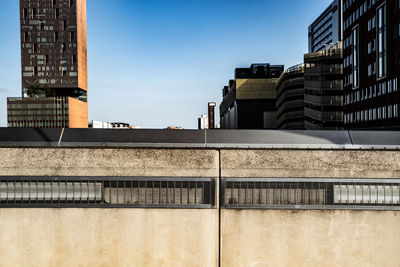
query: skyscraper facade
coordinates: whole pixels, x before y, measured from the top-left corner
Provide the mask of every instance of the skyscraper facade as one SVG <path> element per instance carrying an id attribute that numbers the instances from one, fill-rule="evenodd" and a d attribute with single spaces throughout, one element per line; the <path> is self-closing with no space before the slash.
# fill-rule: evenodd
<path id="1" fill-rule="evenodd" d="M 308 31 L 309 49 L 309 53 L 315 52 L 326 49 L 335 44 L 342 39 L 342 0 L 334 0 L 324 11 L 309 27 Z"/>
<path id="2" fill-rule="evenodd" d="M 344 116 L 345 128 L 350 129 L 400 129 L 399 111 L 400 97 L 398 81 L 400 77 L 400 0 L 345 0 L 344 5 Z"/>
<path id="3" fill-rule="evenodd" d="M 88 90 L 87 67 L 86 7 L 86 0 L 20 0 L 21 61 L 22 73 L 22 98 L 8 98 L 8 127 L 55 127 L 88 128 L 88 117 L 87 94 Z"/>
<path id="4" fill-rule="evenodd" d="M 304 85 L 305 91 L 304 100 L 305 98 L 305 128 L 311 130 L 338 130 L 343 129 L 343 51 L 341 40 L 329 49 L 311 53 L 304 55 L 305 71 L 304 70 L 305 81 Z"/>

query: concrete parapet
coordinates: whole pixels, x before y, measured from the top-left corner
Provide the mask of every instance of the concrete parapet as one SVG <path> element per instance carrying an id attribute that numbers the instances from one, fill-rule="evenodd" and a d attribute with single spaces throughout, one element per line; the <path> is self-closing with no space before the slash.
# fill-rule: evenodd
<path id="1" fill-rule="evenodd" d="M 193 210 L 151 209 L 0 209 L 0 266 L 174 266 L 217 266 L 218 256 L 218 209 Z"/>
<path id="2" fill-rule="evenodd" d="M 356 211 L 297 211 L 275 210 L 227 210 L 223 209 L 221 213 L 221 227 L 222 231 L 221 250 L 221 260 L 225 266 L 311 266 L 397 266 L 400 261 L 400 233 L 396 230 L 400 224 L 400 217 L 398 212 Z"/>
<path id="3" fill-rule="evenodd" d="M 396 151 L 372 150 L 284 150 L 254 149 L 252 150 L 221 150 L 221 177 L 228 177 L 246 178 L 257 177 L 279 177 L 302 178 L 400 178 L 400 153 Z"/>
<path id="4" fill-rule="evenodd" d="M 65 149 L 53 148 L 0 148 L 0 175 L 11 176 L 9 175 L 46 176 L 162 176 L 185 177 L 218 177 L 219 173 L 218 150 L 175 149 L 104 149 L 98 148 L 94 149 L 76 148 Z"/>

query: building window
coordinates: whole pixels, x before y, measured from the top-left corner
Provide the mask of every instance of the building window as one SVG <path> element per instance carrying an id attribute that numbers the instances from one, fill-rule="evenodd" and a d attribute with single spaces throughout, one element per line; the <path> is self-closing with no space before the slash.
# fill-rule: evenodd
<path id="1" fill-rule="evenodd" d="M 73 42 L 75 38 L 74 32 L 70 32 L 70 42 Z"/>
<path id="2" fill-rule="evenodd" d="M 71 55 L 71 64 L 74 65 L 76 64 L 76 55 Z"/>
<path id="3" fill-rule="evenodd" d="M 33 46 L 33 53 L 36 54 L 38 52 L 37 43 L 34 43 Z"/>
<path id="4" fill-rule="evenodd" d="M 57 7 L 54 11 L 54 18 L 58 18 L 59 16 L 59 10 Z"/>
<path id="5" fill-rule="evenodd" d="M 22 15 L 23 19 L 26 19 L 27 18 L 27 14 L 28 12 L 27 8 L 23 8 L 22 11 Z"/>
<path id="6" fill-rule="evenodd" d="M 66 29 L 66 20 L 63 20 L 62 23 L 61 27 L 63 31 L 64 30 Z"/>
<path id="7" fill-rule="evenodd" d="M 359 33 L 358 26 L 354 28 L 353 29 L 352 35 L 353 41 L 353 53 L 352 57 L 353 65 L 353 88 L 358 88 L 359 86 Z"/>
<path id="8" fill-rule="evenodd" d="M 54 32 L 54 42 L 57 42 L 59 37 L 58 32 Z"/>
<path id="9" fill-rule="evenodd" d="M 31 13 L 31 18 L 34 19 L 36 15 L 36 8 L 32 8 Z"/>
<path id="10" fill-rule="evenodd" d="M 382 78 L 386 76 L 386 27 L 385 23 L 386 19 L 386 14 L 385 5 L 383 5 L 378 8 L 377 13 L 377 76 L 378 78 Z"/>
<path id="11" fill-rule="evenodd" d="M 74 0 L 69 0 L 69 7 L 72 7 L 74 4 Z"/>
<path id="12" fill-rule="evenodd" d="M 62 68 L 62 76 L 66 76 L 67 72 L 67 68 L 68 67 L 64 66 Z"/>

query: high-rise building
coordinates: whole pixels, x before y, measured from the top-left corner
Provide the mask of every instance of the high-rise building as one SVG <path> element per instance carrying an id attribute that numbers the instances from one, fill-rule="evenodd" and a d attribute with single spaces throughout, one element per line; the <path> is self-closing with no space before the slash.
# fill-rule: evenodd
<path id="1" fill-rule="evenodd" d="M 304 129 L 305 125 L 304 110 L 304 64 L 301 64 L 291 67 L 286 70 L 282 74 L 277 82 L 276 89 L 277 99 L 276 104 L 277 108 L 276 115 L 276 128 L 281 129 Z"/>
<path id="2" fill-rule="evenodd" d="M 305 70 L 304 71 L 305 80 L 304 85 L 305 93 L 304 97 L 305 103 L 305 128 L 311 130 L 338 130 L 343 129 L 343 53 L 342 42 L 339 42 L 329 49 L 311 53 L 304 55 Z"/>
<path id="3" fill-rule="evenodd" d="M 88 116 L 87 93 L 88 89 L 87 68 L 86 9 L 86 0 L 20 0 L 21 61 L 22 73 L 22 98 L 8 98 L 8 127 L 55 127 L 88 128 Z"/>
<path id="4" fill-rule="evenodd" d="M 335 44 L 342 39 L 342 0 L 334 0 L 316 20 L 310 25 L 308 30 L 309 48 L 309 53 L 318 51 L 326 49 Z"/>
<path id="5" fill-rule="evenodd" d="M 275 66 L 268 64 L 253 64 L 248 68 L 237 68 L 235 71 L 235 80 L 231 80 L 228 86 L 224 87 L 223 92 L 223 100 L 220 105 L 220 120 L 222 129 L 258 129 L 269 128 L 273 125 L 275 116 L 276 108 L 276 99 L 275 84 L 285 67 L 281 65 Z"/>
<path id="6" fill-rule="evenodd" d="M 350 129 L 400 129 L 400 124 L 399 112 L 400 96 L 398 81 L 400 77 L 400 0 L 345 0 L 344 5 L 344 78 L 344 116 L 345 128 Z"/>

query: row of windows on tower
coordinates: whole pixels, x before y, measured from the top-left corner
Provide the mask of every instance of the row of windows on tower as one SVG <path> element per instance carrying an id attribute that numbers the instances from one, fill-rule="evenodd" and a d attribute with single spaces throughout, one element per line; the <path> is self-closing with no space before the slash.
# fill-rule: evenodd
<path id="1" fill-rule="evenodd" d="M 32 47 L 32 54 L 37 54 L 38 52 L 38 44 L 36 43 L 34 43 Z M 66 44 L 64 43 L 63 42 L 60 46 L 60 54 L 64 54 L 66 51 Z M 73 64 L 77 61 L 73 60 L 72 63 Z"/>
<path id="2" fill-rule="evenodd" d="M 52 4 L 52 7 L 55 7 L 58 3 L 60 0 L 51 0 Z M 69 3 L 69 7 L 72 7 L 74 4 L 74 0 L 69 0 L 68 3 Z"/>
<path id="3" fill-rule="evenodd" d="M 70 33 L 69 31 L 69 42 L 71 42 L 75 41 L 75 32 L 71 31 Z M 59 40 L 59 32 L 54 32 L 53 35 L 53 41 L 56 42 Z M 29 33 L 28 32 L 24 32 L 23 35 L 23 42 L 27 42 L 29 38 L 27 37 L 29 37 Z"/>
<path id="4" fill-rule="evenodd" d="M 43 63 L 44 65 L 48 65 L 49 63 L 49 54 L 48 56 L 47 54 L 43 56 Z M 71 55 L 70 60 L 71 65 L 75 65 L 77 61 L 76 59 L 76 55 Z"/>
<path id="5" fill-rule="evenodd" d="M 30 11 L 30 18 L 33 19 L 36 17 L 37 13 L 37 8 L 31 8 Z M 28 16 L 28 8 L 23 8 L 22 11 L 22 15 L 23 19 L 26 19 Z M 58 18 L 60 13 L 58 8 L 55 8 L 54 11 L 54 18 Z M 56 7 L 59 0 L 51 0 L 52 6 L 52 7 Z M 74 0 L 70 0 L 68 1 L 69 7 L 72 7 L 74 4 Z"/>
<path id="6" fill-rule="evenodd" d="M 62 75 L 63 77 L 67 75 L 67 66 L 61 66 L 60 69 L 61 73 L 61 77 Z M 39 66 L 34 66 L 33 69 L 33 77 L 37 77 L 39 76 L 38 67 Z M 76 72 L 75 75 L 73 76 L 76 76 Z M 43 77 L 43 74 L 42 75 Z"/>

